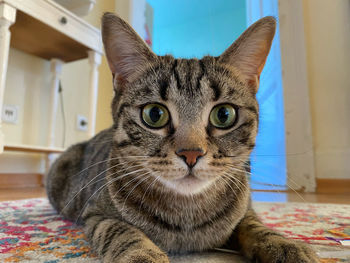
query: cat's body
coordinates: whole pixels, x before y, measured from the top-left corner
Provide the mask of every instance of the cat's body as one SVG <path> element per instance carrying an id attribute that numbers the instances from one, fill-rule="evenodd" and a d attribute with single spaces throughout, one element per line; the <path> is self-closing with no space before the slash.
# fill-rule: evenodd
<path id="1" fill-rule="evenodd" d="M 123 21 L 111 14 L 105 14 L 103 22 L 103 36 L 107 55 L 114 78 L 116 93 L 112 105 L 114 123 L 113 127 L 102 132 L 89 141 L 73 146 L 54 163 L 48 176 L 47 185 L 48 195 L 53 206 L 68 219 L 76 220 L 84 224 L 86 233 L 94 249 L 105 262 L 147 262 L 158 263 L 169 262 L 165 253 L 180 253 L 205 250 L 222 247 L 240 249 L 245 256 L 265 262 L 317 262 L 316 256 L 304 245 L 287 240 L 262 225 L 251 208 L 249 187 L 246 169 L 249 155 L 255 144 L 258 120 L 258 105 L 255 98 L 258 84 L 258 78 L 270 47 L 276 22 L 271 18 L 265 18 L 250 28 L 220 57 L 205 57 L 201 59 L 175 59 L 170 56 L 158 57 L 152 53 Z"/>
<path id="2" fill-rule="evenodd" d="M 120 156 L 137 156 L 141 153 L 120 153 L 121 149 L 129 150 L 127 140 L 132 140 L 135 144 L 137 135 L 136 126 L 128 120 L 119 124 L 125 127 L 114 127 L 102 132 L 89 141 L 74 146 L 61 157 L 61 161 L 56 162 L 52 169 L 58 175 L 63 174 L 67 179 L 57 176 L 49 176 L 49 185 L 55 186 L 56 190 L 49 190 L 51 203 L 66 217 L 72 220 L 81 220 L 89 198 L 89 209 L 94 206 L 103 211 L 104 215 L 113 217 L 117 216 L 140 229 L 164 250 L 174 252 L 199 251 L 222 246 L 230 236 L 232 231 L 247 211 L 249 203 L 248 180 L 244 170 L 236 174 L 238 182 L 224 181 L 218 182 L 205 191 L 194 196 L 173 193 L 152 177 L 135 180 L 139 173 L 134 173 L 146 159 L 142 157 L 120 158 Z M 158 65 L 164 79 L 170 79 L 175 70 L 186 79 L 186 74 L 191 75 L 193 82 L 190 87 L 197 89 L 204 70 L 210 71 L 210 65 L 215 64 L 215 59 L 209 57 L 200 62 L 196 60 L 176 60 L 170 57 L 164 57 Z M 144 141 L 149 150 L 145 155 L 150 156 L 152 163 L 163 162 L 164 170 L 170 163 L 163 150 L 157 153 L 157 149 L 165 148 L 168 142 L 156 140 L 154 142 Z M 206 105 L 214 94 L 212 87 L 208 87 L 200 97 L 197 93 L 198 104 L 197 109 L 201 105 Z M 108 174 L 116 173 L 112 178 L 117 178 L 128 172 L 133 173 L 128 176 L 115 182 L 102 190 L 101 186 L 106 185 Z M 252 123 L 239 131 L 245 134 L 257 123 L 256 114 Z M 119 132 L 128 134 L 126 140 L 112 137 Z M 189 71 L 184 64 L 189 62 L 198 69 Z M 130 102 L 126 98 L 123 105 L 131 105 L 133 98 L 137 96 L 132 93 Z M 78 190 L 77 185 L 82 186 L 89 185 L 74 198 Z M 247 151 L 253 147 L 255 135 L 251 137 Z M 211 162 L 217 161 L 216 166 L 222 170 L 219 156 Z M 257 112 L 257 105 L 252 104 L 250 111 Z M 149 76 L 147 82 L 160 82 Z M 185 99 L 177 93 L 175 98 L 180 101 Z M 182 107 L 194 107 L 193 103 L 189 102 Z M 238 89 L 236 94 L 230 96 L 234 97 L 242 97 Z M 64 164 L 63 157 L 69 162 L 77 161 L 77 163 Z M 173 79 L 174 83 L 170 84 L 170 93 L 176 81 L 182 81 Z M 184 88 L 184 97 L 191 96 Z M 220 80 L 219 72 L 212 73 Z M 189 123 L 193 121 L 191 117 L 186 117 Z M 86 170 L 82 171 L 93 164 L 98 164 Z M 75 168 L 65 172 L 66 167 Z M 69 200 L 74 200 L 68 205 Z M 155 89 L 154 94 L 159 92 Z M 98 178 L 92 179 L 99 174 Z M 134 181 L 128 185 L 130 180 Z M 111 196 L 115 197 L 113 202 Z"/>

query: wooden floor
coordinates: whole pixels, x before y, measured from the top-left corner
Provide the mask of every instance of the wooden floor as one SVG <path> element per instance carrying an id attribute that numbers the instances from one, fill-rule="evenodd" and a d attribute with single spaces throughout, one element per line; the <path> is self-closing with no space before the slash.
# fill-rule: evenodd
<path id="1" fill-rule="evenodd" d="M 350 204 L 350 193 L 342 194 L 328 194 L 306 193 L 282 192 L 283 193 L 273 192 L 269 192 L 255 191 L 251 194 L 254 201 L 275 202 L 302 202 L 325 203 Z M 30 188 L 4 189 L 0 189 L 0 201 L 17 200 L 31 198 L 46 197 L 45 189 L 40 187 L 41 188 Z"/>
<path id="2" fill-rule="evenodd" d="M 0 201 L 16 200 L 34 198 L 43 197 L 47 196 L 44 188 L 43 187 L 39 187 L 37 188 L 21 188 L 5 189 L 1 189 L 0 187 Z"/>

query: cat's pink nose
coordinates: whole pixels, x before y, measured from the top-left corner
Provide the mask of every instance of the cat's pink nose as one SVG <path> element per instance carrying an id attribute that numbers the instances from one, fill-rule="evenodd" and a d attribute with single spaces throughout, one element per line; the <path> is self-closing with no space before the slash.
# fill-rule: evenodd
<path id="1" fill-rule="evenodd" d="M 189 167 L 192 168 L 197 162 L 199 158 L 205 155 L 204 151 L 200 149 L 193 150 L 181 149 L 177 151 L 176 150 L 176 154 L 184 160 Z"/>

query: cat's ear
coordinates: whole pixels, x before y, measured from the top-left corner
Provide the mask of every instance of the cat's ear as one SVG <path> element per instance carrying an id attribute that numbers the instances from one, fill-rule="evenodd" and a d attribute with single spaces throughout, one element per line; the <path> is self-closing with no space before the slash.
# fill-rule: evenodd
<path id="1" fill-rule="evenodd" d="M 102 18 L 102 38 L 109 66 L 113 74 L 125 81 L 132 81 L 151 63 L 157 60 L 157 56 L 152 52 L 148 46 L 126 22 L 114 14 L 112 13 L 105 13 Z"/>
<path id="2" fill-rule="evenodd" d="M 219 62 L 231 65 L 238 69 L 249 85 L 250 86 L 255 87 L 255 93 L 257 90 L 259 82 L 259 78 L 267 58 L 275 32 L 276 26 L 276 20 L 272 17 L 264 17 L 256 22 L 252 25 L 219 57 Z"/>

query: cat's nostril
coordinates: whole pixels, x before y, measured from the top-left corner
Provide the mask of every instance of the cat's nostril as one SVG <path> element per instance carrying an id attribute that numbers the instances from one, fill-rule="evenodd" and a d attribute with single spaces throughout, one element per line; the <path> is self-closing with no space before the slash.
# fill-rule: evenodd
<path id="1" fill-rule="evenodd" d="M 190 150 L 192 149 L 181 149 L 177 151 L 176 150 L 176 154 L 185 161 L 187 165 L 191 168 L 196 164 L 199 158 L 205 155 L 204 151 L 200 149 Z"/>

